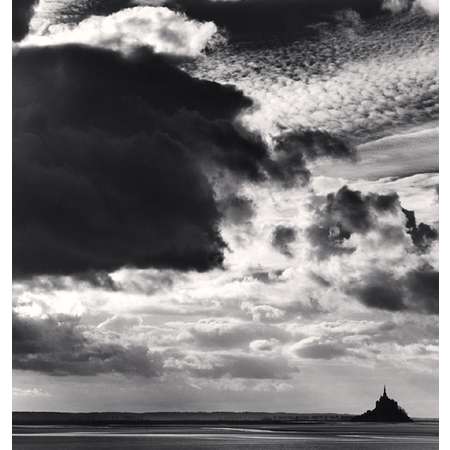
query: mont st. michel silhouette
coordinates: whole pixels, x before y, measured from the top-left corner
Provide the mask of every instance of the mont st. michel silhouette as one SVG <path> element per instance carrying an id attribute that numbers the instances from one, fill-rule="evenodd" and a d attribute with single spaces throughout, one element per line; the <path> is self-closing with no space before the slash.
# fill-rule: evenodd
<path id="1" fill-rule="evenodd" d="M 388 397 L 386 393 L 386 387 L 384 386 L 383 396 L 382 394 L 376 402 L 376 406 L 373 410 L 369 410 L 362 414 L 352 418 L 352 421 L 363 422 L 413 422 L 404 409 L 400 407 L 396 401 Z"/>

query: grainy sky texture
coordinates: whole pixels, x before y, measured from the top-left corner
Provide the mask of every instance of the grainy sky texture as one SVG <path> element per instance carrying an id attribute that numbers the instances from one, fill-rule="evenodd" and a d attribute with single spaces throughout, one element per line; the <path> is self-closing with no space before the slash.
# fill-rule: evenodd
<path id="1" fill-rule="evenodd" d="M 426 0 L 234 0 L 13 1 L 13 328 L 14 409 L 79 411 L 238 410 L 357 413 L 368 408 L 384 383 L 411 416 L 438 416 L 438 1 Z"/>

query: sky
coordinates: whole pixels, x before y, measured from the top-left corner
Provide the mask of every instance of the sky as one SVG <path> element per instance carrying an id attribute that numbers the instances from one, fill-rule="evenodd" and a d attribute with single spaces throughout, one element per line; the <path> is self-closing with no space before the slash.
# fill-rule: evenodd
<path id="1" fill-rule="evenodd" d="M 270 411 L 360 413 L 372 407 L 386 383 L 388 392 L 413 417 L 438 417 L 438 15 L 436 0 L 113 0 L 13 0 L 13 406 L 15 410 L 51 411 Z"/>

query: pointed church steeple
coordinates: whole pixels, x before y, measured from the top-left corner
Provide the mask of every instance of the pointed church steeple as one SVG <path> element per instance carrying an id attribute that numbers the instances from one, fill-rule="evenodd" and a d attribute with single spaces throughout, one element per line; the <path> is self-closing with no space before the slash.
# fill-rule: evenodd
<path id="1" fill-rule="evenodd" d="M 386 391 L 386 387 L 384 384 L 384 388 L 383 395 L 385 397 L 387 397 Z"/>

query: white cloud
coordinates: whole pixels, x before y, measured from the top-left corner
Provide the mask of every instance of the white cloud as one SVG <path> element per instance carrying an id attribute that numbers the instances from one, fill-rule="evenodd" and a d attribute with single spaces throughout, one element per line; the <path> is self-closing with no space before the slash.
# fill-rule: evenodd
<path id="1" fill-rule="evenodd" d="M 431 22 L 422 29 L 416 29 L 408 14 L 386 18 L 385 27 L 381 21 L 378 29 L 362 24 L 349 33 L 347 25 L 330 31 L 326 28 L 321 29 L 319 38 L 315 40 L 302 39 L 284 46 L 282 50 L 276 47 L 263 49 L 242 45 L 236 48 L 229 46 L 219 47 L 193 70 L 193 74 L 221 82 L 234 83 L 256 101 L 256 106 L 245 114 L 242 119 L 246 126 L 260 133 L 268 139 L 287 129 L 314 129 L 344 135 L 357 143 L 390 133 L 393 128 L 410 126 L 437 118 L 438 106 L 438 27 Z"/>
<path id="2" fill-rule="evenodd" d="M 122 10 L 107 16 L 91 16 L 76 24 L 67 24 L 63 23 L 50 25 L 40 31 L 29 34 L 20 45 L 28 45 L 43 46 L 75 43 L 102 47 L 127 53 L 139 47 L 149 47 L 157 53 L 165 53 L 179 56 L 196 57 L 200 54 L 217 30 L 215 24 L 211 22 L 202 23 L 189 19 L 184 15 L 163 7 L 141 6 Z"/>
<path id="3" fill-rule="evenodd" d="M 439 0 L 415 0 L 414 5 L 422 8 L 429 14 L 433 16 L 439 14 Z"/>
<path id="4" fill-rule="evenodd" d="M 414 0 L 412 3 L 411 0 L 384 0 L 382 7 L 386 10 L 390 11 L 395 14 L 405 11 L 411 6 L 413 10 L 421 9 L 430 15 L 435 16 L 439 14 L 439 0 Z"/>
<path id="5" fill-rule="evenodd" d="M 255 321 L 264 322 L 278 321 L 284 317 L 285 312 L 278 308 L 274 307 L 270 305 L 256 305 L 249 302 L 243 302 L 241 306 L 242 310 L 249 313 Z"/>

